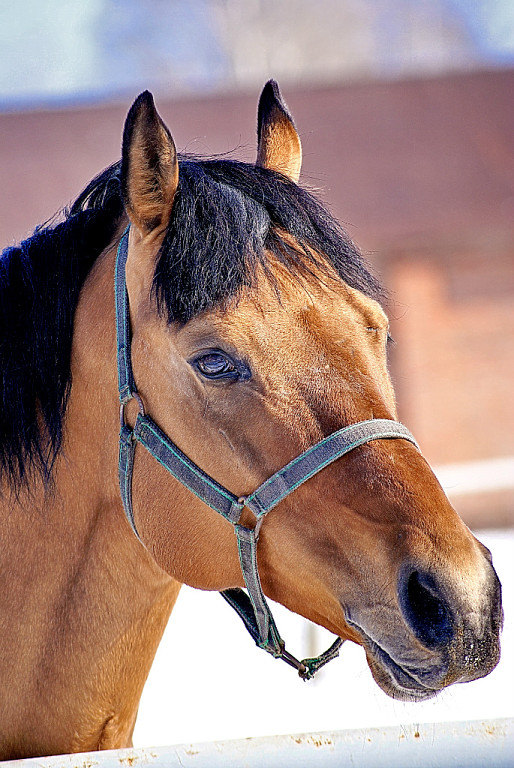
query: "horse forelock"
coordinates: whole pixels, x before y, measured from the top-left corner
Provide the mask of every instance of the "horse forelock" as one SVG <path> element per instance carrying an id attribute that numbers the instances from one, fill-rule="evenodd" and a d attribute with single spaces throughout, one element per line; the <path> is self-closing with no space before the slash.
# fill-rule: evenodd
<path id="1" fill-rule="evenodd" d="M 227 158 L 203 159 L 182 155 L 180 160 L 179 185 L 168 228 L 159 254 L 154 280 L 154 288 L 160 310 L 167 315 L 168 321 L 186 322 L 202 312 L 222 305 L 238 295 L 243 288 L 254 284 L 258 266 L 272 273 L 272 263 L 277 259 L 288 268 L 292 275 L 299 277 L 306 271 L 326 266 L 346 283 L 374 298 L 382 296 L 381 288 L 366 267 L 361 255 L 349 237 L 315 196 L 277 172 Z"/>

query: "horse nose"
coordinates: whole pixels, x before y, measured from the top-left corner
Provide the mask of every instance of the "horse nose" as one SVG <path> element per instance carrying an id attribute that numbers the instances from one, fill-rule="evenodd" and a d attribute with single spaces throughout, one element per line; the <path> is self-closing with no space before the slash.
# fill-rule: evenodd
<path id="1" fill-rule="evenodd" d="M 408 625 L 419 641 L 429 648 L 441 648 L 449 645 L 453 637 L 454 629 L 451 611 L 441 589 L 434 578 L 429 574 L 416 570 L 406 572 L 400 576 L 398 591 L 400 608 Z"/>

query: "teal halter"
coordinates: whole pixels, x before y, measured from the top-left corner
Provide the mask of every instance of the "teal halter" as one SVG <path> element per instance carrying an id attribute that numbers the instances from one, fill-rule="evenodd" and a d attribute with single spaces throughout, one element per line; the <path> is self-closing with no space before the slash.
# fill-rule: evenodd
<path id="1" fill-rule="evenodd" d="M 339 637 L 326 652 L 315 658 L 300 661 L 286 651 L 261 587 L 257 561 L 257 546 L 259 531 L 265 516 L 282 500 L 303 483 L 332 462 L 357 447 L 372 440 L 398 438 L 408 440 L 417 447 L 417 443 L 407 428 L 398 422 L 386 419 L 374 419 L 353 424 L 330 435 L 310 448 L 274 474 L 249 495 L 237 497 L 207 474 L 181 451 L 145 412 L 143 403 L 135 385 L 131 362 L 131 336 L 128 297 L 126 286 L 125 269 L 128 252 L 128 228 L 120 240 L 116 259 L 115 287 L 118 381 L 120 406 L 119 478 L 121 495 L 126 516 L 135 534 L 139 537 L 134 520 L 132 501 L 132 479 L 135 448 L 137 441 L 181 483 L 234 526 L 241 567 L 247 591 L 237 588 L 225 590 L 221 594 L 237 612 L 257 645 L 297 669 L 301 679 L 310 679 L 326 663 L 337 656 L 343 640 Z M 126 404 L 133 399 L 137 400 L 139 411 L 133 428 L 125 422 L 124 411 Z M 244 506 L 252 511 L 256 521 L 255 528 L 247 528 L 239 523 Z"/>

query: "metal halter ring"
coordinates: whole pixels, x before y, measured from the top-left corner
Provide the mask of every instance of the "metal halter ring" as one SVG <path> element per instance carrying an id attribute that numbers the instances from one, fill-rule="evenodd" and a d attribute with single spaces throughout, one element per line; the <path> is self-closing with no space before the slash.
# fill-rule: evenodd
<path id="1" fill-rule="evenodd" d="M 119 414 L 120 414 L 120 427 L 123 428 L 126 424 L 124 412 L 125 410 L 125 406 L 133 399 L 135 399 L 138 405 L 140 414 L 144 416 L 145 412 L 144 404 L 141 397 L 137 391 L 133 391 L 127 401 L 121 402 Z"/>

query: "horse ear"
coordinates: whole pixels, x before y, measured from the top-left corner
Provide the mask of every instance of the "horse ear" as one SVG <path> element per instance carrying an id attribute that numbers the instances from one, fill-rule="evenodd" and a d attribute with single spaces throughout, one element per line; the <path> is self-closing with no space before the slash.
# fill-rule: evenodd
<path id="1" fill-rule="evenodd" d="M 278 84 L 273 80 L 269 80 L 262 91 L 258 107 L 258 140 L 257 165 L 280 172 L 295 182 L 299 180 L 302 158 L 302 152 L 301 143 L 292 118 L 286 105 L 281 96 Z"/>
<path id="2" fill-rule="evenodd" d="M 126 119 L 123 136 L 121 175 L 121 189 L 126 212 L 132 224 L 145 236 L 157 228 L 163 229 L 168 223 L 178 183 L 178 162 L 175 144 L 168 129 L 161 119 L 155 107 L 152 94 L 145 90 L 137 98 L 130 109 Z"/>

